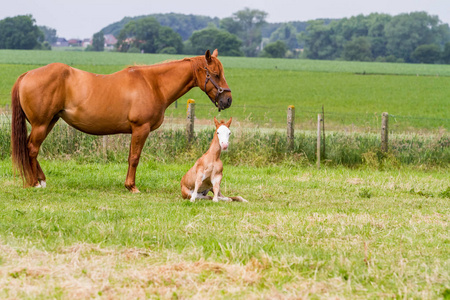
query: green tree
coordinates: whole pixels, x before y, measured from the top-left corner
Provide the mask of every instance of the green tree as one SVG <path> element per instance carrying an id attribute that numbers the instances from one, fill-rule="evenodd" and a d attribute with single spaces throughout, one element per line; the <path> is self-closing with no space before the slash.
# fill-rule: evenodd
<path id="1" fill-rule="evenodd" d="M 424 12 L 414 12 L 409 14 L 401 14 L 393 17 L 391 21 L 386 25 L 387 51 L 398 58 L 402 58 L 407 62 L 413 62 L 412 53 L 419 45 L 436 44 L 440 44 L 448 38 L 446 31 L 447 26 L 441 24 L 437 16 L 430 16 Z"/>
<path id="2" fill-rule="evenodd" d="M 160 53 L 174 54 L 178 53 L 182 53 L 183 49 L 183 42 L 181 36 L 169 27 L 165 26 L 161 26 L 159 30 L 158 37 L 155 44 L 156 44 L 157 52 Z"/>
<path id="3" fill-rule="evenodd" d="M 92 51 L 96 51 L 100 52 L 104 51 L 105 38 L 104 37 L 103 31 L 99 31 L 101 32 L 98 32 L 93 35 L 92 46 Z"/>
<path id="4" fill-rule="evenodd" d="M 146 17 L 148 18 L 143 18 L 136 21 L 131 21 L 125 25 L 123 29 L 120 32 L 116 46 L 119 52 L 127 52 L 131 49 L 135 50 L 136 48 L 147 53 L 157 53 L 166 48 L 171 47 L 176 49 L 177 53 L 181 53 L 182 49 L 182 41 L 180 36 L 170 28 L 165 26 L 161 26 L 154 17 Z"/>
<path id="5" fill-rule="evenodd" d="M 40 41 L 44 41 L 44 35 L 42 31 L 34 24 L 35 22 L 31 15 L 20 15 L 22 16 L 10 17 L 0 20 L 0 49 L 29 49 L 40 48 Z"/>
<path id="6" fill-rule="evenodd" d="M 444 47 L 444 49 L 441 56 L 442 57 L 442 61 L 446 64 L 450 64 L 450 42 L 447 42 Z"/>
<path id="7" fill-rule="evenodd" d="M 344 59 L 350 61 L 373 61 L 371 49 L 371 45 L 368 38 L 363 36 L 362 36 L 351 39 L 351 41 L 346 43 L 344 47 L 343 56 Z"/>
<path id="8" fill-rule="evenodd" d="M 300 44 L 303 40 L 305 43 L 305 49 L 306 57 L 312 59 L 334 59 L 337 57 L 336 50 L 336 45 L 335 41 L 334 32 L 330 25 L 325 25 L 323 20 L 317 20 L 315 21 L 310 21 L 308 26 L 305 32 L 302 33 L 298 36 Z"/>
<path id="9" fill-rule="evenodd" d="M 276 29 L 270 36 L 269 42 L 273 42 L 280 41 L 284 42 L 286 47 L 291 50 L 296 50 L 299 46 L 297 38 L 297 31 L 295 27 L 290 23 L 285 23 Z"/>
<path id="10" fill-rule="evenodd" d="M 243 56 L 243 53 L 240 49 L 242 42 L 234 35 L 224 30 L 221 30 L 214 27 L 208 27 L 208 28 L 194 32 L 189 39 L 190 48 L 191 54 L 199 55 L 204 54 L 205 50 L 210 49 L 218 49 L 220 54 L 226 56 Z"/>
<path id="11" fill-rule="evenodd" d="M 277 41 L 269 44 L 265 46 L 261 54 L 262 57 L 279 58 L 284 58 L 287 50 L 287 46 L 283 41 L 279 40 Z"/>
<path id="12" fill-rule="evenodd" d="M 435 44 L 430 44 L 432 45 L 421 45 L 416 48 L 412 54 L 412 57 L 414 61 L 420 63 L 431 64 L 439 62 L 441 58 L 441 53 L 440 48 L 439 46 Z"/>
<path id="13" fill-rule="evenodd" d="M 137 21 L 144 18 L 153 17 L 156 19 L 161 26 L 167 26 L 173 29 L 177 33 L 181 36 L 182 40 L 185 41 L 191 36 L 194 31 L 203 29 L 207 27 L 211 23 L 217 26 L 219 25 L 219 18 L 213 18 L 205 16 L 179 14 L 177 13 L 169 13 L 167 14 L 154 14 L 135 17 L 124 17 L 121 21 L 113 23 L 107 26 L 102 29 L 105 34 L 112 34 L 117 37 L 125 26 L 125 25 L 131 21 Z"/>
<path id="14" fill-rule="evenodd" d="M 242 46 L 241 50 L 245 53 L 246 56 L 252 57 L 257 56 L 260 45 L 262 39 L 261 28 L 266 22 L 267 13 L 263 11 L 246 8 L 243 10 L 241 10 L 233 14 L 231 18 L 227 18 L 221 22 L 220 26 L 224 29 L 233 34 L 237 35 L 242 41 Z"/>
<path id="15" fill-rule="evenodd" d="M 56 42 L 57 38 L 57 33 L 56 29 L 51 28 L 46 26 L 38 26 L 44 36 L 44 41 L 46 41 L 50 44 L 52 44 Z"/>

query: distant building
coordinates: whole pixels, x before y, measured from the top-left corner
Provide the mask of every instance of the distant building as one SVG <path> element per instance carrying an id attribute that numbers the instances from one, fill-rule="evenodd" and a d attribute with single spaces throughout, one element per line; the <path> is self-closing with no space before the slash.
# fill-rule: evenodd
<path id="1" fill-rule="evenodd" d="M 106 34 L 108 35 L 104 35 L 105 41 L 105 49 L 113 49 L 115 46 L 117 42 L 117 39 L 111 34 Z"/>
<path id="2" fill-rule="evenodd" d="M 90 39 L 84 39 L 82 42 L 82 47 L 86 48 L 87 47 L 90 45 L 92 45 L 92 40 Z"/>
<path id="3" fill-rule="evenodd" d="M 52 47 L 65 47 L 69 46 L 69 45 L 68 41 L 64 38 L 57 38 L 56 42 L 53 45 L 52 43 Z"/>
<path id="4" fill-rule="evenodd" d="M 68 42 L 69 46 L 74 47 L 78 47 L 82 46 L 83 41 L 79 39 L 72 39 L 68 40 Z"/>

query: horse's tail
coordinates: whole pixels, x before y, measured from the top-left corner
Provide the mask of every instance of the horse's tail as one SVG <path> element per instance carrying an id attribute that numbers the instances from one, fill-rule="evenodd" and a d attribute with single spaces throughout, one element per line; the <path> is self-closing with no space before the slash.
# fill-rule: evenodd
<path id="1" fill-rule="evenodd" d="M 25 184 L 31 184 L 32 171 L 29 158 L 29 153 L 27 143 L 27 135 L 26 117 L 20 103 L 19 86 L 26 72 L 17 79 L 17 80 L 12 89 L 11 97 L 12 103 L 11 102 L 12 112 L 11 135 L 12 159 L 14 172 L 18 170 Z"/>

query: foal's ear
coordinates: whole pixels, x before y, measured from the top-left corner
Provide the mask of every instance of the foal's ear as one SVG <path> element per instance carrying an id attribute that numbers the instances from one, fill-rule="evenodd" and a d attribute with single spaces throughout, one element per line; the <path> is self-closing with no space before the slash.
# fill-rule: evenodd
<path id="1" fill-rule="evenodd" d="M 229 128 L 231 124 L 232 120 L 232 117 L 230 117 L 230 118 L 225 125 Z"/>
<path id="2" fill-rule="evenodd" d="M 218 51 L 216 48 L 213 52 L 212 56 L 217 58 L 218 56 Z"/>
<path id="3" fill-rule="evenodd" d="M 220 123 L 217 121 L 216 117 L 214 117 L 214 122 L 216 127 L 218 127 Z"/>
<path id="4" fill-rule="evenodd" d="M 211 58 L 211 54 L 209 49 L 208 49 L 205 54 L 205 58 L 208 64 L 211 63 L 212 59 Z"/>

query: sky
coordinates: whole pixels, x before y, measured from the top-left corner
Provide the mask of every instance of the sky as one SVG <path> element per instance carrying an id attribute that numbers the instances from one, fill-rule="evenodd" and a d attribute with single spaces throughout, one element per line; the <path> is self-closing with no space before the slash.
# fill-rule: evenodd
<path id="1" fill-rule="evenodd" d="M 442 22 L 450 25 L 450 0 L 311 0 L 233 0 L 229 1 L 181 0 L 76 0 L 7 0 L 1 5 L 0 14 L 0 20 L 9 17 L 13 17 L 18 15 L 31 14 L 39 26 L 46 26 L 57 30 L 57 36 L 68 38 L 90 38 L 95 33 L 110 24 L 119 21 L 126 16 L 131 17 L 159 13 L 176 13 L 191 14 L 222 18 L 229 17 L 234 13 L 247 7 L 264 11 L 268 13 L 266 21 L 271 22 L 306 21 L 321 18 L 341 18 L 355 16 L 359 14 L 382 13 L 393 15 L 418 11 L 425 11 L 431 15 L 437 15 Z"/>

